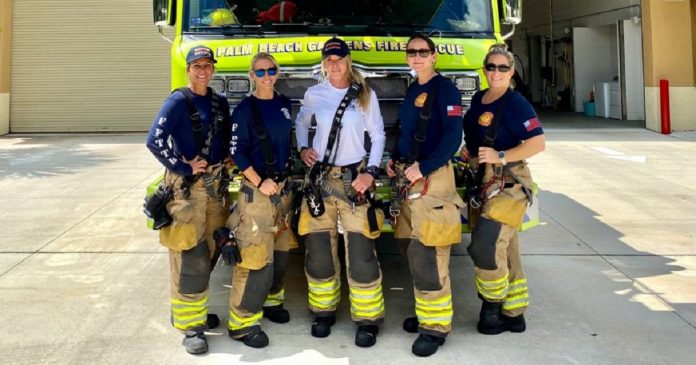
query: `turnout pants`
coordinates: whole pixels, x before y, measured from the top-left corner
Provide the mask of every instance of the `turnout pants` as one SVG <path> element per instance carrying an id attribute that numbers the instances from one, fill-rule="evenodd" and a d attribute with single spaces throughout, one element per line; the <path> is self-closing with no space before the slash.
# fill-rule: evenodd
<path id="1" fill-rule="evenodd" d="M 460 209 L 465 205 L 455 190 L 453 168 L 447 164 L 419 181 L 410 188 L 409 193 L 410 198 L 402 203 L 400 212 L 395 225 L 395 236 L 399 241 L 402 251 L 407 257 L 414 284 L 415 310 L 419 323 L 419 332 L 444 338 L 451 330 L 451 324 L 453 316 L 452 299 L 449 272 L 449 266 L 451 246 L 461 242 L 461 226 Z"/>
<path id="2" fill-rule="evenodd" d="M 297 241 L 289 227 L 292 199 L 291 194 L 282 194 L 280 205 L 276 206 L 272 203 L 270 197 L 264 194 L 245 179 L 242 184 L 237 206 L 229 218 L 226 226 L 236 233 L 237 244 L 243 261 L 235 265 L 232 271 L 232 287 L 229 297 L 229 313 L 228 328 L 233 337 L 239 338 L 258 329 L 263 315 L 262 307 L 278 306 L 284 303 L 284 279 L 289 257 L 289 250 L 297 246 Z M 278 183 L 281 192 L 287 183 Z"/>
<path id="3" fill-rule="evenodd" d="M 382 275 L 375 248 L 375 240 L 381 231 L 370 232 L 367 216 L 369 202 L 355 207 L 345 198 L 343 182 L 341 178 L 341 168 L 335 166 L 327 174 L 328 184 L 331 188 L 332 195 L 324 196 L 325 213 L 318 217 L 312 217 L 305 200 L 302 205 L 298 227 L 299 235 L 306 235 L 305 242 L 306 249 L 305 264 L 305 271 L 308 282 L 309 296 L 309 310 L 316 316 L 334 316 L 340 297 L 340 263 L 338 255 L 338 242 L 339 226 L 342 230 L 345 246 L 351 317 L 356 324 L 375 324 L 381 322 L 385 314 L 384 301 L 382 291 Z M 377 220 L 380 230 L 384 220 L 383 212 L 377 208 Z"/>
<path id="4" fill-rule="evenodd" d="M 531 188 L 532 180 L 527 164 L 523 162 L 510 168 L 509 172 L 516 176 L 516 180 L 506 172 L 500 180 L 508 186 L 492 198 L 487 200 L 483 205 L 481 215 L 476 224 L 472 233 L 472 241 L 468 249 L 475 265 L 475 281 L 478 292 L 483 299 L 489 302 L 503 302 L 502 314 L 513 317 L 523 314 L 529 304 L 527 282 L 522 265 L 520 253 L 517 227 L 521 222 L 528 199 L 522 188 Z M 483 181 L 490 181 L 494 175 L 493 170 L 489 166 Z"/>
<path id="5" fill-rule="evenodd" d="M 160 230 L 160 242 L 169 249 L 170 271 L 170 296 L 172 325 L 183 333 L 188 330 L 203 331 L 207 329 L 208 286 L 211 270 L 211 259 L 215 249 L 215 244 L 212 236 L 214 229 L 223 225 L 227 218 L 229 210 L 229 205 L 208 194 L 202 178 L 188 189 L 189 193 L 181 189 L 182 177 L 167 171 L 165 175 L 165 183 L 174 186 L 174 199 L 167 204 L 167 209 L 174 219 L 172 224 Z M 207 172 L 218 177 L 223 165 L 209 166 Z M 213 188 L 217 193 L 219 186 L 219 177 L 213 181 Z"/>

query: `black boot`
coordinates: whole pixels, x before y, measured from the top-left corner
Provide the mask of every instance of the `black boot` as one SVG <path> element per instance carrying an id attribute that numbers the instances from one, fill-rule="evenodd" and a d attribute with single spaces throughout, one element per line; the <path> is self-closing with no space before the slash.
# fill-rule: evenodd
<path id="1" fill-rule="evenodd" d="M 285 309 L 284 309 L 282 304 L 275 306 L 263 307 L 263 317 L 264 317 L 275 323 L 287 323 L 290 319 L 289 312 Z"/>
<path id="2" fill-rule="evenodd" d="M 182 342 L 187 352 L 191 354 L 202 354 L 208 352 L 208 346 L 207 341 L 203 332 L 190 331 L 186 331 L 185 336 Z"/>
<path id="3" fill-rule="evenodd" d="M 412 333 L 416 333 L 418 332 L 419 322 L 417 317 L 407 317 L 403 322 L 403 329 L 407 332 Z"/>
<path id="4" fill-rule="evenodd" d="M 501 319 L 505 327 L 505 330 L 515 333 L 523 333 L 526 329 L 526 323 L 523 314 L 515 317 L 511 317 L 501 314 Z"/>
<path id="5" fill-rule="evenodd" d="M 213 329 L 219 326 L 220 322 L 220 321 L 219 317 L 215 314 L 210 313 L 208 314 L 207 315 L 207 325 L 209 329 Z"/>
<path id="6" fill-rule="evenodd" d="M 502 302 L 490 302 L 483 300 L 480 312 L 480 317 L 477 326 L 478 332 L 488 335 L 497 335 L 504 331 L 504 325 L 501 319 Z"/>
<path id="7" fill-rule="evenodd" d="M 234 339 L 243 342 L 247 346 L 254 348 L 261 348 L 266 347 L 269 343 L 269 339 L 265 332 L 261 330 L 260 326 L 254 326 L 255 328 L 250 332 L 241 337 L 234 337 L 233 331 L 228 330 L 229 335 Z"/>
<path id="8" fill-rule="evenodd" d="M 323 338 L 329 336 L 331 332 L 331 326 L 335 324 L 336 319 L 334 314 L 330 316 L 316 317 L 316 318 L 311 327 L 311 335 L 314 337 Z"/>
<path id="9" fill-rule="evenodd" d="M 376 342 L 376 337 L 379 331 L 378 325 L 359 325 L 356 333 L 355 340 L 355 344 L 360 347 L 369 347 L 373 346 Z"/>
<path id="10" fill-rule="evenodd" d="M 429 356 L 433 354 L 437 351 L 438 347 L 445 343 L 445 337 L 439 337 L 421 333 L 413 344 L 412 349 L 413 354 L 421 357 L 425 357 Z"/>

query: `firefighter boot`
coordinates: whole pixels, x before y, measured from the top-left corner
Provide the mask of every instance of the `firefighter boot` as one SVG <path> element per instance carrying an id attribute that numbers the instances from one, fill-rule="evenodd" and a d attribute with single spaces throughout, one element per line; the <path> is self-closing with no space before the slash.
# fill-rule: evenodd
<path id="1" fill-rule="evenodd" d="M 406 318 L 403 322 L 403 328 L 406 332 L 413 333 L 417 333 L 418 331 L 419 323 L 418 318 L 414 316 L 415 317 L 410 317 Z"/>
<path id="2" fill-rule="evenodd" d="M 355 344 L 360 347 L 369 347 L 373 346 L 376 342 L 376 337 L 379 331 L 378 325 L 359 325 L 356 333 L 355 340 Z"/>
<path id="3" fill-rule="evenodd" d="M 184 346 L 186 351 L 191 354 L 205 354 L 208 350 L 208 346 L 207 341 L 203 332 L 190 331 L 186 331 L 185 336 L 182 342 Z"/>
<path id="4" fill-rule="evenodd" d="M 207 320 L 206 322 L 209 329 L 213 329 L 219 326 L 220 322 L 220 321 L 219 317 L 215 314 L 213 314 L 209 313 L 208 315 L 207 313 Z"/>
<path id="5" fill-rule="evenodd" d="M 445 342 L 445 338 L 421 333 L 413 344 L 412 349 L 413 354 L 421 357 L 425 357 L 430 356 L 436 352 L 439 346 L 443 345 Z"/>
<path id="6" fill-rule="evenodd" d="M 479 320 L 477 327 L 478 332 L 487 335 L 494 335 L 502 333 L 506 329 L 501 317 L 502 302 L 489 302 L 483 299 L 480 313 Z"/>
<path id="7" fill-rule="evenodd" d="M 284 309 L 282 304 L 274 306 L 263 307 L 263 316 L 272 322 L 277 323 L 287 323 L 290 319 L 289 312 L 285 309 Z"/>
<path id="8" fill-rule="evenodd" d="M 335 315 L 326 316 L 316 317 L 311 327 L 311 334 L 313 337 L 322 338 L 329 336 L 331 332 L 331 326 L 335 324 L 335 319 L 336 321 Z"/>
<path id="9" fill-rule="evenodd" d="M 269 343 L 269 339 L 266 333 L 261 330 L 260 326 L 252 326 L 249 333 L 241 337 L 233 337 L 233 334 L 231 330 L 228 330 L 229 335 L 234 339 L 243 342 L 247 346 L 254 348 L 261 348 L 266 347 Z"/>
<path id="10" fill-rule="evenodd" d="M 517 333 L 523 333 L 526 329 L 526 323 L 523 314 L 515 317 L 511 317 L 501 314 L 501 319 L 505 327 L 505 330 L 509 330 L 510 332 Z"/>

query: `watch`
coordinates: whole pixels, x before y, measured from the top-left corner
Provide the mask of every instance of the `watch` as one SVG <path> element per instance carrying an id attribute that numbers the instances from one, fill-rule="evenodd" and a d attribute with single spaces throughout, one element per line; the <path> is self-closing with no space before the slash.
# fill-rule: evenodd
<path id="1" fill-rule="evenodd" d="M 505 151 L 499 151 L 498 154 L 499 160 L 500 158 L 500 162 L 504 167 L 507 163 L 506 158 L 505 160 L 506 155 Z"/>
<path id="2" fill-rule="evenodd" d="M 376 166 L 367 166 L 364 171 L 372 176 L 374 180 L 377 180 L 379 177 L 379 168 Z"/>

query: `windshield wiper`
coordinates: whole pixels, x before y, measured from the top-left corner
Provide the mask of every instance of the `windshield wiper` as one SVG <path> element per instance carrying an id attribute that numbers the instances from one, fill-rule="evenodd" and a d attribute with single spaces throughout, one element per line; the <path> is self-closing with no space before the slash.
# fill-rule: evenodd
<path id="1" fill-rule="evenodd" d="M 214 32 L 219 31 L 226 35 L 235 35 L 239 34 L 250 35 L 255 35 L 260 37 L 264 36 L 260 25 L 254 25 L 232 24 L 233 25 L 209 26 L 192 26 L 188 29 L 191 31 L 197 31 Z"/>

